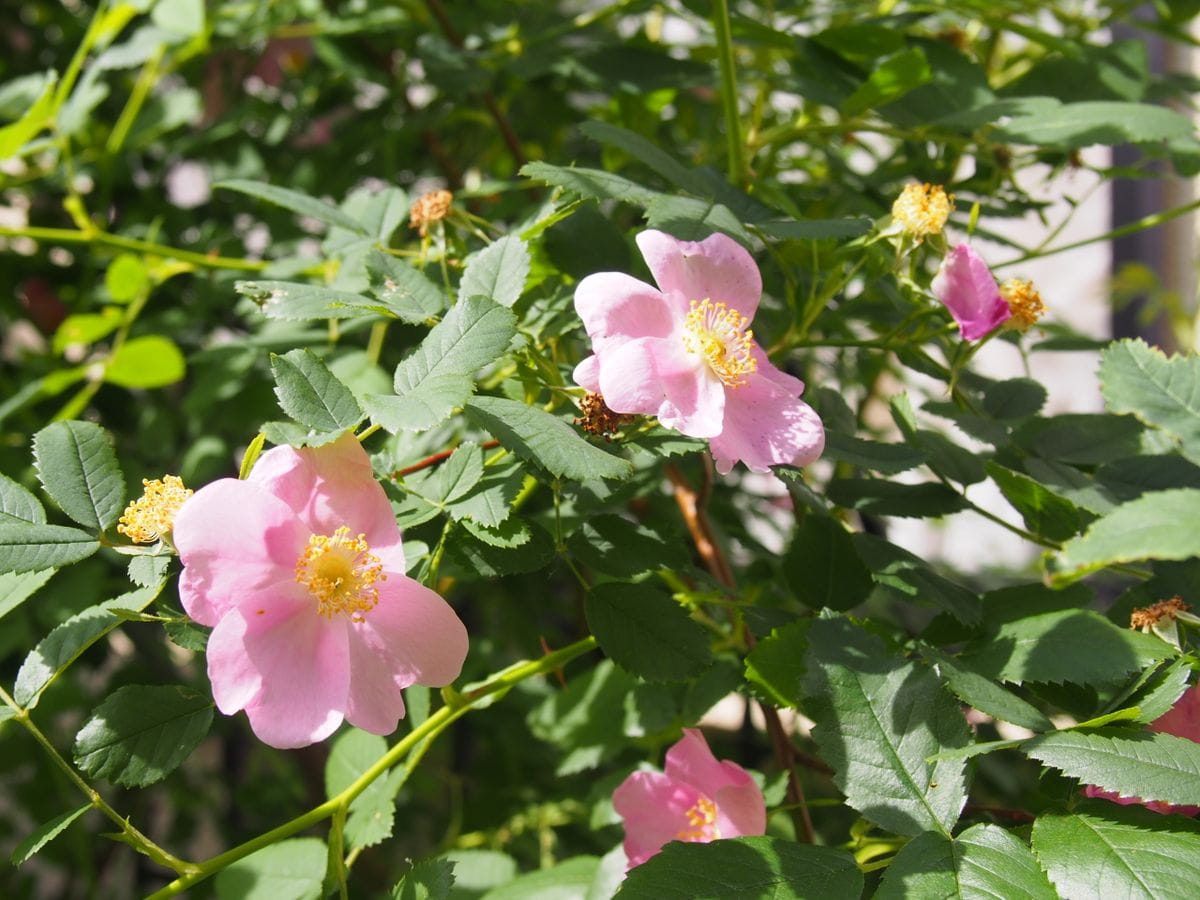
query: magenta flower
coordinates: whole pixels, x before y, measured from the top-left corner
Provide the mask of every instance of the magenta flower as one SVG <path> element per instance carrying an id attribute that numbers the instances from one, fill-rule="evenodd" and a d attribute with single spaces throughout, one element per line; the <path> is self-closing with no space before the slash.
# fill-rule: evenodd
<path id="1" fill-rule="evenodd" d="M 328 737 L 344 720 L 376 735 L 392 733 L 405 712 L 401 689 L 412 684 L 444 686 L 458 677 L 469 646 L 465 628 L 448 604 L 437 594 L 406 576 L 401 537 L 390 504 L 372 472 L 368 457 L 353 435 L 318 448 L 277 447 L 263 454 L 247 480 L 221 479 L 199 490 L 183 506 L 175 520 L 173 538 L 184 566 L 179 589 L 184 609 L 196 622 L 214 627 L 207 646 L 207 666 L 217 708 L 229 716 L 244 708 L 256 736 L 279 749 L 304 746 Z"/>
<path id="2" fill-rule="evenodd" d="M 962 338 L 968 341 L 978 340 L 991 332 L 1010 317 L 1011 311 L 986 264 L 967 243 L 962 243 L 951 249 L 944 259 L 931 285 L 933 295 L 947 307 L 958 324 Z"/>
<path id="3" fill-rule="evenodd" d="M 574 304 L 592 342 L 593 354 L 576 366 L 574 380 L 587 390 L 601 394 L 607 407 L 618 414 L 656 415 L 663 424 L 690 436 L 709 439 L 717 470 L 726 475 L 739 460 L 754 472 L 766 472 L 771 465 L 784 463 L 807 464 L 819 457 L 824 445 L 823 425 L 814 411 L 799 398 L 804 383 L 771 365 L 749 328 L 761 295 L 761 276 L 749 252 L 727 236 L 717 233 L 700 242 L 680 241 L 664 233 L 650 230 L 638 234 L 636 241 L 657 284 L 656 288 L 621 272 L 597 273 L 584 278 L 577 287 Z"/>
<path id="4" fill-rule="evenodd" d="M 1148 726 L 1151 731 L 1170 734 L 1200 743 L 1200 684 L 1196 684 L 1182 694 L 1171 709 Z M 1124 805 L 1140 804 L 1151 810 L 1163 814 L 1195 815 L 1200 812 L 1200 806 L 1190 805 L 1174 805 L 1159 801 L 1144 801 L 1136 797 L 1122 797 L 1118 793 L 1106 791 L 1093 785 L 1089 785 L 1084 788 L 1085 795 L 1094 798 L 1103 798 Z"/>
<path id="5" fill-rule="evenodd" d="M 613 806 L 625 823 L 624 847 L 630 868 L 641 864 L 656 854 L 669 841 L 702 842 L 765 833 L 766 813 L 763 794 L 749 774 L 736 763 L 716 760 L 699 729 L 684 729 L 682 738 L 667 751 L 665 773 L 640 771 L 630 774 L 613 794 Z"/>

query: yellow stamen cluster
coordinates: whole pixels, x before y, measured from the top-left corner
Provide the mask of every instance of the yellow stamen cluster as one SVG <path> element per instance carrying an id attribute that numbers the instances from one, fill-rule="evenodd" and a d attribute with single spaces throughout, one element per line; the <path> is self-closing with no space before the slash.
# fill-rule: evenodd
<path id="1" fill-rule="evenodd" d="M 305 586 L 316 599 L 320 615 L 329 618 L 339 613 L 348 614 L 354 621 L 363 622 L 363 613 L 368 612 L 377 605 L 379 598 L 377 583 L 387 579 L 379 558 L 370 553 L 364 534 L 351 538 L 348 527 L 342 526 L 331 535 L 311 535 L 307 547 L 297 561 L 295 568 L 296 581 Z"/>
<path id="2" fill-rule="evenodd" d="M 119 520 L 117 531 L 136 543 L 151 543 L 167 535 L 171 532 L 176 515 L 186 500 L 193 494 L 192 490 L 185 487 L 179 476 L 166 475 L 161 479 L 143 479 L 143 495 L 128 505 Z"/>
<path id="3" fill-rule="evenodd" d="M 425 193 L 413 203 L 410 212 L 410 227 L 418 229 L 420 236 L 425 237 L 427 233 L 429 226 L 445 218 L 451 209 L 454 194 L 446 190 L 436 190 Z"/>
<path id="4" fill-rule="evenodd" d="M 721 837 L 719 828 L 717 824 L 717 807 L 715 803 L 706 797 L 701 797 L 686 813 L 687 820 L 690 827 L 681 830 L 677 833 L 676 838 L 683 841 L 702 842 L 716 840 Z"/>
<path id="5" fill-rule="evenodd" d="M 752 354 L 753 332 L 747 329 L 750 320 L 723 302 L 713 303 L 709 298 L 701 301 L 692 301 L 684 325 L 683 342 L 685 350 L 703 356 L 709 367 L 726 386 L 736 388 L 746 384 L 746 376 L 757 371 L 757 362 Z"/>
<path id="6" fill-rule="evenodd" d="M 948 195 L 942 186 L 926 184 L 908 184 L 893 204 L 892 213 L 894 220 L 919 241 L 926 236 L 940 234 L 951 211 L 954 198 L 952 194 Z"/>
<path id="7" fill-rule="evenodd" d="M 1026 330 L 1038 320 L 1045 311 L 1045 306 L 1039 293 L 1034 287 L 1031 281 L 1011 279 L 1000 285 L 1000 293 L 1008 304 L 1012 314 L 1012 324 L 1021 331 Z"/>
<path id="8" fill-rule="evenodd" d="M 1169 599 L 1158 602 L 1149 607 L 1135 608 L 1131 614 L 1130 623 L 1131 628 L 1145 630 L 1151 628 L 1164 619 L 1172 621 L 1181 613 L 1186 613 L 1190 608 L 1178 595 Z"/>
<path id="9" fill-rule="evenodd" d="M 578 425 L 587 433 L 599 436 L 604 436 L 606 440 L 612 440 L 609 436 L 619 431 L 621 427 L 633 421 L 633 416 L 614 412 L 608 407 L 599 393 L 587 392 L 580 402 L 581 416 L 574 418 L 574 424 Z"/>

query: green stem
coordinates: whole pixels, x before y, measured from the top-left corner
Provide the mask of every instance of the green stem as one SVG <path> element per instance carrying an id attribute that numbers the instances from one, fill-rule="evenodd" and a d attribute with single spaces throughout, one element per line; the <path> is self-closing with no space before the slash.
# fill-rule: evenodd
<path id="1" fill-rule="evenodd" d="M 123 145 L 150 91 L 158 79 L 160 66 L 166 47 L 160 47 L 144 65 L 136 80 L 128 100 L 111 132 L 105 148 L 109 155 L 116 155 Z"/>
<path id="2" fill-rule="evenodd" d="M 175 248 L 165 245 L 116 235 L 97 229 L 85 230 L 35 227 L 18 228 L 0 227 L 0 237 L 26 237 L 55 244 L 93 244 L 180 260 L 205 269 L 223 269 L 250 272 L 260 272 L 268 266 L 268 262 L 216 256 Z M 305 274 L 320 272 L 320 267 L 306 270 Z"/>
<path id="3" fill-rule="evenodd" d="M 378 778 L 426 741 L 432 739 L 486 698 L 506 691 L 526 679 L 554 671 L 579 656 L 596 648 L 595 638 L 590 636 L 535 660 L 518 663 L 494 675 L 481 685 L 461 693 L 446 692 L 450 700 L 389 750 L 341 793 L 303 814 L 228 851 L 195 866 L 185 874 L 150 896 L 149 900 L 158 900 L 174 896 L 243 858 L 278 841 L 282 840 L 332 816 L 340 809 L 345 808 Z"/>
<path id="4" fill-rule="evenodd" d="M 721 100 L 725 120 L 729 178 L 732 183 L 739 186 L 744 183 L 745 171 L 734 58 L 728 0 L 715 0 L 712 14 L 716 40 L 721 84 Z"/>

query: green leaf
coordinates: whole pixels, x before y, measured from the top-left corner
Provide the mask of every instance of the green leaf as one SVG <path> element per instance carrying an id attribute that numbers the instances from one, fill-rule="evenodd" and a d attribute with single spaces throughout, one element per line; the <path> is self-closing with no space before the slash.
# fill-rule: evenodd
<path id="1" fill-rule="evenodd" d="M 118 303 L 128 303 L 150 290 L 150 276 L 140 256 L 128 253 L 117 255 L 105 272 L 105 286 L 111 299 Z"/>
<path id="2" fill-rule="evenodd" d="M 545 529 L 538 525 L 529 525 L 529 537 L 518 546 L 508 548 L 495 546 L 470 535 L 459 535 L 447 548 L 447 556 L 462 566 L 472 579 L 497 577 L 505 575 L 535 571 L 544 567 L 556 556 L 554 540 Z"/>
<path id="3" fill-rule="evenodd" d="M 64 421 L 50 425 L 35 434 L 33 445 L 35 467 L 44 489 L 68 516 L 83 526 L 102 531 L 112 526 L 123 510 L 125 502 L 125 484 L 109 435 L 95 423 L 79 421 Z"/>
<path id="4" fill-rule="evenodd" d="M 644 208 L 661 194 L 616 174 L 597 169 L 555 166 L 541 161 L 526 163 L 519 174 L 543 183 L 575 192 L 584 198 L 600 200 L 616 200 Z"/>
<path id="5" fill-rule="evenodd" d="M 373 846 L 391 836 L 394 824 L 395 806 L 395 795 L 405 771 L 400 767 L 374 781 L 351 803 L 345 829 L 345 837 L 350 849 Z M 325 785 L 328 798 L 332 798 L 351 785 L 387 751 L 387 742 L 381 737 L 355 728 L 341 734 L 334 742 L 325 766 Z"/>
<path id="6" fill-rule="evenodd" d="M 267 319 L 299 321 L 394 315 L 387 305 L 354 293 L 298 282 L 276 281 L 237 281 L 234 286 L 235 290 L 255 302 Z"/>
<path id="7" fill-rule="evenodd" d="M 859 533 L 852 536 L 858 553 L 873 574 L 876 582 L 899 593 L 907 600 L 914 602 L 931 602 L 966 624 L 976 624 L 980 619 L 981 611 L 979 599 L 974 593 L 942 575 L 924 560 L 896 545 L 869 534 Z"/>
<path id="8" fill-rule="evenodd" d="M 923 51 L 918 46 L 900 51 L 892 56 L 876 62 L 873 66 L 869 78 L 849 97 L 841 104 L 843 116 L 852 117 L 895 101 L 917 87 L 932 81 L 933 73 Z"/>
<path id="9" fill-rule="evenodd" d="M 600 515 L 587 518 L 568 540 L 567 546 L 572 555 L 591 568 L 615 577 L 631 577 L 666 567 L 677 571 L 687 567 L 690 561 L 683 544 L 674 535 L 666 535 L 645 524 L 630 521 L 617 515 Z"/>
<path id="10" fill-rule="evenodd" d="M 366 256 L 366 267 L 372 294 L 401 320 L 413 324 L 421 324 L 440 314 L 445 307 L 445 298 L 442 288 L 409 263 L 391 256 L 373 248 Z"/>
<path id="11" fill-rule="evenodd" d="M 986 471 L 1012 506 L 1020 513 L 1027 528 L 1035 534 L 1056 541 L 1063 541 L 1079 533 L 1083 526 L 1084 516 L 1072 502 L 1054 493 L 1038 482 L 1024 474 L 988 461 L 986 465 Z"/>
<path id="12" fill-rule="evenodd" d="M 368 235 L 367 229 L 339 209 L 325 202 L 292 190 L 263 183 L 240 179 L 230 179 L 213 184 L 213 190 L 229 190 L 239 192 L 303 216 L 314 218 L 327 224 L 341 227 L 360 234 Z"/>
<path id="13" fill-rule="evenodd" d="M 530 270 L 531 260 L 526 244 L 513 234 L 499 239 L 484 249 L 468 258 L 458 292 L 460 302 L 474 296 L 483 296 L 505 307 L 512 307 L 520 297 Z"/>
<path id="14" fill-rule="evenodd" d="M 1056 584 L 1064 584 L 1110 565 L 1148 559 L 1179 560 L 1200 556 L 1200 491 L 1194 488 L 1152 492 L 1117 507 L 1092 523 L 1084 534 L 1068 542 L 1052 561 L 1051 577 Z"/>
<path id="15" fill-rule="evenodd" d="M 448 859 L 436 858 L 416 862 L 393 888 L 391 894 L 392 900 L 447 900 L 455 883 L 455 863 Z"/>
<path id="16" fill-rule="evenodd" d="M 1015 117 L 992 133 L 999 140 L 1043 146 L 1085 147 L 1096 144 L 1113 145 L 1125 143 L 1144 143 L 1192 136 L 1195 128 L 1189 118 L 1163 106 L 1132 102 L 1110 101 L 1091 101 L 1063 104 L 1048 115 L 1040 114 Z"/>
<path id="17" fill-rule="evenodd" d="M 509 457 L 499 463 L 486 467 L 482 478 L 463 496 L 450 502 L 447 512 L 456 520 L 469 517 L 485 527 L 495 527 L 508 518 L 525 476 L 523 469 L 519 461 Z"/>
<path id="18" fill-rule="evenodd" d="M 8 571 L 0 571 L 0 618 L 2 618 L 26 600 L 44 585 L 57 570 L 55 567 L 27 572 L 19 573 Z"/>
<path id="19" fill-rule="evenodd" d="M 1148 346 L 1143 340 L 1126 340 L 1112 343 L 1102 352 L 1099 375 L 1106 407 L 1113 413 L 1130 413 L 1149 426 L 1164 429 L 1180 441 L 1183 455 L 1194 462 L 1200 463 L 1200 358 L 1193 354 L 1166 356 L 1159 349 Z"/>
<path id="20" fill-rule="evenodd" d="M 33 856 L 47 844 L 64 831 L 77 819 L 93 807 L 89 802 L 77 809 L 61 814 L 38 828 L 15 847 L 11 855 L 11 864 L 18 867 Z"/>
<path id="21" fill-rule="evenodd" d="M 343 432 L 356 426 L 363 419 L 363 413 L 350 390 L 332 374 L 321 359 L 307 349 L 295 349 L 282 356 L 271 354 L 271 365 L 276 384 L 275 393 L 284 412 L 301 424 L 319 431 Z"/>
<path id="22" fill-rule="evenodd" d="M 1089 610 L 1067 609 L 1023 618 L 1002 624 L 999 628 L 965 650 L 960 657 L 963 664 L 985 676 L 1015 683 L 1029 682 L 1087 684 L 1104 684 L 1118 681 L 1123 677 L 1171 654 L 1174 649 L 1158 638 L 1118 627 L 1102 616 Z"/>
<path id="23" fill-rule="evenodd" d="M 522 457 L 543 467 L 553 475 L 580 481 L 592 479 L 618 479 L 627 477 L 633 471 L 630 463 L 590 444 L 562 420 L 539 408 L 503 398 L 480 396 L 471 400 L 465 407 L 468 417 L 495 437 L 508 449 Z"/>
<path id="24" fill-rule="evenodd" d="M 595 587 L 585 598 L 585 608 L 589 627 L 606 654 L 624 669 L 648 680 L 683 680 L 697 675 L 712 663 L 707 632 L 697 623 L 669 596 L 647 585 L 618 582 L 606 582 Z"/>
<path id="25" fill-rule="evenodd" d="M 589 121 L 579 127 L 589 138 L 621 149 L 675 185 L 694 194 L 707 195 L 707 185 L 699 176 L 649 140 L 631 131 L 606 122 Z"/>
<path id="26" fill-rule="evenodd" d="M 680 239 L 698 241 L 706 238 L 715 232 L 722 232 L 749 248 L 752 244 L 751 237 L 736 214 L 726 206 L 713 200 L 681 196 L 665 195 L 655 199 L 646 209 L 647 227 L 664 231 Z"/>
<path id="27" fill-rule="evenodd" d="M 773 704 L 780 706 L 800 707 L 804 695 L 805 661 L 808 645 L 809 620 L 799 620 L 776 628 L 749 653 L 745 662 L 745 676 L 747 681 L 758 687 Z"/>
<path id="28" fill-rule="evenodd" d="M 341 430 L 324 432 L 291 422 L 276 421 L 263 423 L 260 430 L 262 436 L 276 446 L 288 445 L 294 447 L 319 447 L 333 442 L 342 436 L 345 432 Z"/>
<path id="29" fill-rule="evenodd" d="M 74 762 L 85 773 L 125 787 L 144 787 L 160 780 L 177 768 L 207 734 L 212 721 L 213 701 L 208 695 L 180 686 L 131 685 L 118 689 L 100 705 L 76 735 L 74 749 Z"/>
<path id="30" fill-rule="evenodd" d="M 1190 897 L 1195 885 L 1200 883 L 1200 830 L 1194 822 L 1174 816 L 1163 816 L 1145 809 L 1095 802 L 1076 814 L 1052 814 L 1040 816 L 1033 825 L 1032 842 L 1034 851 L 1062 898 L 1089 898 L 1116 897 L 1146 900 Z"/>
<path id="31" fill-rule="evenodd" d="M 60 624 L 29 653 L 18 672 L 13 691 L 14 701 L 26 708 L 32 708 L 43 690 L 50 684 L 55 677 L 89 647 L 123 621 L 113 610 L 141 611 L 156 599 L 164 586 L 164 582 L 149 588 L 140 588 L 83 611 Z"/>
<path id="32" fill-rule="evenodd" d="M 151 20 L 157 25 L 167 31 L 190 38 L 203 34 L 205 27 L 205 8 L 203 0 L 157 0 L 151 11 Z"/>
<path id="33" fill-rule="evenodd" d="M 51 124 L 55 111 L 55 100 L 57 81 L 57 75 L 52 73 L 44 85 L 39 96 L 17 121 L 0 128 L 0 159 L 7 159 L 16 155 L 21 148 L 44 128 Z"/>
<path id="34" fill-rule="evenodd" d="M 454 408 L 463 405 L 474 389 L 474 379 L 469 375 L 454 373 L 426 376 L 410 391 L 403 396 L 384 394 L 367 394 L 362 399 L 363 405 L 371 419 L 389 432 L 426 430 L 443 421 Z"/>
<path id="35" fill-rule="evenodd" d="M 1016 444 L 1047 460 L 1086 465 L 1092 465 L 1137 455 L 1141 452 L 1141 437 L 1144 428 L 1134 417 L 1097 414 L 1062 414 L 1049 419 L 1035 418 L 1021 425 L 1013 435 Z"/>
<path id="36" fill-rule="evenodd" d="M 1137 721 L 1144 723 L 1151 723 L 1168 712 L 1187 689 L 1191 670 L 1185 657 L 1180 657 L 1148 678 L 1145 683 L 1129 701 L 1137 707 L 1139 714 Z"/>
<path id="37" fill-rule="evenodd" d="M 865 601 L 875 587 L 872 576 L 858 553 L 850 533 L 832 517 L 810 513 L 801 520 L 782 559 L 783 574 L 796 599 L 811 609 L 818 610 L 826 607 L 841 611 L 848 610 Z"/>
<path id="38" fill-rule="evenodd" d="M 850 854 L 843 850 L 797 843 L 764 836 L 719 840 L 708 843 L 670 842 L 654 857 L 629 872 L 616 896 L 622 900 L 691 900 L 695 898 L 771 898 L 775 900 L 799 900 L 804 897 L 825 900 L 858 900 L 863 891 L 863 877 Z"/>
<path id="39" fill-rule="evenodd" d="M 323 896 L 322 886 L 327 866 L 327 851 L 324 841 L 313 836 L 285 840 L 271 845 L 231 864 L 217 874 L 216 881 L 216 895 L 221 900 L 316 900 Z"/>
<path id="40" fill-rule="evenodd" d="M 866 440 L 827 430 L 823 456 L 836 462 L 843 462 L 886 475 L 890 475 L 909 470 L 925 462 L 925 456 L 922 451 L 905 443 L 892 444 Z"/>
<path id="41" fill-rule="evenodd" d="M 948 836 L 961 811 L 966 796 L 963 763 L 957 760 L 925 761 L 940 751 L 967 746 L 971 737 L 957 701 L 943 689 L 934 673 L 911 662 L 900 660 L 886 650 L 881 640 L 841 618 L 815 620 L 810 629 L 807 689 L 810 713 L 817 725 L 813 733 L 824 759 L 832 765 L 834 782 L 846 795 L 846 802 L 865 817 L 896 834 L 913 836 L 931 830 Z"/>
<path id="42" fill-rule="evenodd" d="M 961 898 L 965 900 L 982 900 L 987 897 L 1009 900 L 1056 900 L 1057 896 L 1030 849 L 1019 839 L 997 825 L 977 824 L 953 839 L 931 832 L 920 835 L 901 849 L 888 866 L 875 900 L 894 900 L 911 897 Z"/>
<path id="43" fill-rule="evenodd" d="M 1135 499 L 1148 492 L 1180 488 L 1200 489 L 1200 467 L 1176 453 L 1139 456 L 1105 463 L 1096 469 L 1094 477 L 1099 486 L 1092 489 L 1105 491 L 1119 503 Z M 1115 504 L 1110 504 L 1099 512 L 1108 512 Z"/>
<path id="44" fill-rule="evenodd" d="M 0 473 L 0 524 L 45 524 L 46 518 L 43 506 L 34 494 L 17 482 Z"/>
<path id="45" fill-rule="evenodd" d="M 514 880 L 487 892 L 480 900 L 573 900 L 584 897 L 594 878 L 599 864 L 598 857 L 587 855 L 578 855 L 545 869 L 538 870 L 523 874 Z"/>
<path id="46" fill-rule="evenodd" d="M 77 528 L 43 524 L 35 525 L 0 521 L 0 572 L 11 573 L 25 573 L 60 567 L 77 562 L 95 553 L 99 548 L 99 542 L 88 533 Z"/>
<path id="47" fill-rule="evenodd" d="M 930 662 L 936 665 L 940 674 L 949 688 L 960 700 L 974 708 L 995 718 L 1038 732 L 1052 731 L 1056 727 L 1040 710 L 995 682 L 962 665 L 954 658 L 930 648 L 922 648 L 922 655 Z"/>
<path id="48" fill-rule="evenodd" d="M 121 345 L 105 365 L 104 381 L 127 388 L 148 389 L 161 387 L 178 382 L 185 377 L 186 365 L 183 354 L 175 342 L 161 335 L 146 335 L 130 339 Z"/>
<path id="49" fill-rule="evenodd" d="M 873 515 L 924 518 L 948 515 L 969 508 L 962 496 L 944 484 L 930 482 L 918 484 L 911 484 L 874 479 L 834 479 L 828 483 L 827 494 L 830 500 L 837 505 Z"/>
<path id="50" fill-rule="evenodd" d="M 766 236 L 782 240 L 846 239 L 858 237 L 868 233 L 873 226 L 871 220 L 866 218 L 845 218 L 841 219 L 813 219 L 759 222 L 755 227 Z"/>
<path id="51" fill-rule="evenodd" d="M 1200 743 L 1174 734 L 1106 729 L 1095 731 L 1063 731 L 1039 736 L 1025 742 L 1021 747 L 1027 755 L 1072 777 L 1123 796 L 1182 805 L 1200 805 Z"/>
<path id="52" fill-rule="evenodd" d="M 1027 378 L 1014 378 L 989 385 L 986 389 L 983 398 L 983 409 L 989 415 L 997 420 L 1010 421 L 1026 418 L 1037 414 L 1045 404 L 1048 395 L 1046 389 L 1040 382 Z"/>

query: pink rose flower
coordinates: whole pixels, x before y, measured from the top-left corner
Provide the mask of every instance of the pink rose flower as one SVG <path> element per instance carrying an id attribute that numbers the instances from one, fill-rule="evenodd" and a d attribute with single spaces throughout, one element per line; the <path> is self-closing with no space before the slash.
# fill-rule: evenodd
<path id="1" fill-rule="evenodd" d="M 630 869 L 653 857 L 669 841 L 701 842 L 765 833 L 766 813 L 763 794 L 749 774 L 736 763 L 716 760 L 699 729 L 684 729 L 682 738 L 667 751 L 665 773 L 640 771 L 630 774 L 613 794 L 613 806 L 625 823 L 624 847 Z"/>
<path id="2" fill-rule="evenodd" d="M 1200 743 L 1200 684 L 1196 684 L 1184 692 L 1171 709 L 1148 726 L 1149 730 L 1173 735 Z M 1163 814 L 1176 814 L 1192 816 L 1200 812 L 1200 805 L 1174 805 L 1159 801 L 1145 801 L 1135 797 L 1123 797 L 1116 793 L 1103 790 L 1093 785 L 1089 785 L 1084 788 L 1085 795 L 1094 798 L 1103 798 L 1123 805 L 1140 804 L 1151 810 Z"/>
<path id="3" fill-rule="evenodd" d="M 608 408 L 617 413 L 657 416 L 663 424 L 692 437 L 708 438 L 718 471 L 726 475 L 739 460 L 758 473 L 780 463 L 808 464 L 819 456 L 824 446 L 824 427 L 815 412 L 799 398 L 804 383 L 773 366 L 748 330 L 761 296 L 761 276 L 749 252 L 719 232 L 700 242 L 680 241 L 664 233 L 650 230 L 638 234 L 636 241 L 657 284 L 656 288 L 623 273 L 597 273 L 584 278 L 577 287 L 574 304 L 592 342 L 593 353 L 576 367 L 573 379 L 586 390 L 601 394 Z"/>
<path id="4" fill-rule="evenodd" d="M 351 433 L 319 448 L 278 447 L 263 454 L 247 480 L 221 479 L 197 491 L 181 508 L 172 535 L 184 565 L 179 588 L 184 609 L 195 621 L 214 628 L 207 646 L 207 666 L 216 705 L 226 716 L 245 709 L 254 733 L 267 744 L 283 749 L 304 746 L 327 738 L 344 720 L 376 735 L 392 733 L 405 712 L 401 689 L 415 683 L 442 687 L 458 677 L 469 646 L 465 628 L 448 604 L 437 594 L 406 576 L 401 536 L 388 500 L 374 476 L 366 453 Z"/>
<path id="5" fill-rule="evenodd" d="M 949 310 L 958 324 L 962 338 L 968 341 L 979 340 L 1010 318 L 1011 311 L 986 264 L 967 243 L 962 243 L 951 249 L 944 259 L 931 285 L 932 292 Z"/>

